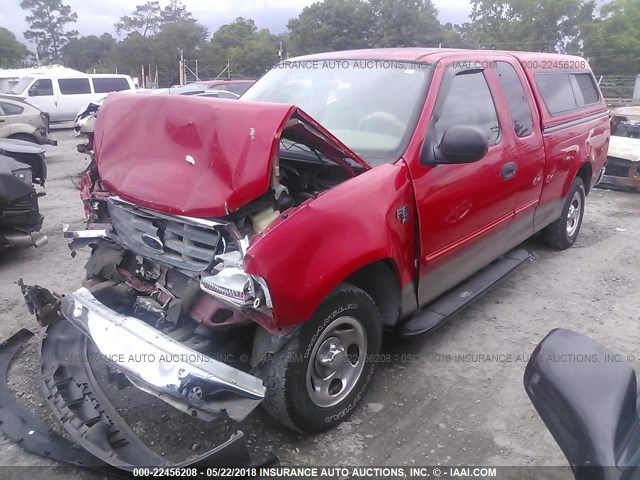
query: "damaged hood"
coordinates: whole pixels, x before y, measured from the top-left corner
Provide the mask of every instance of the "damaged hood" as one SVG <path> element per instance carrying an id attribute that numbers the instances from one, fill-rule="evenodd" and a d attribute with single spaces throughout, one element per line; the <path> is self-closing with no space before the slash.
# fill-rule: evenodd
<path id="1" fill-rule="evenodd" d="M 100 110 L 97 120 L 94 142 L 97 167 L 103 183 L 110 191 L 133 203 L 162 212 L 199 217 L 218 217 L 226 215 L 267 192 L 270 185 L 273 162 L 279 151 L 281 138 L 304 143 L 340 165 L 355 176 L 355 171 L 370 168 L 365 162 L 305 113 L 293 105 L 251 102 L 182 96 L 135 96 L 120 93 L 110 95 Z"/>

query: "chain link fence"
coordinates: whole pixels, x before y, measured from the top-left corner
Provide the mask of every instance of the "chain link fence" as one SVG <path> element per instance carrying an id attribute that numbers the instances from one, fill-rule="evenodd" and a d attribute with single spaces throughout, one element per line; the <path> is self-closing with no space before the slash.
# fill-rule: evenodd
<path id="1" fill-rule="evenodd" d="M 598 80 L 600 88 L 608 106 L 612 108 L 620 106 L 631 105 L 632 103 L 635 84 L 637 76 L 631 75 L 610 75 L 598 76 L 596 73 L 596 79 Z"/>

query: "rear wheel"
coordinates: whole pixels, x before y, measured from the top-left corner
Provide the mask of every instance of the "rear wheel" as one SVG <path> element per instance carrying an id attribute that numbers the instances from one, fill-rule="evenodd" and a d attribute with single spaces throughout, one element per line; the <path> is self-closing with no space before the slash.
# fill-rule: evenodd
<path id="1" fill-rule="evenodd" d="M 560 218 L 548 226 L 543 231 L 543 240 L 551 247 L 560 250 L 566 249 L 572 246 L 576 241 L 581 225 L 583 217 L 585 205 L 585 194 L 584 185 L 582 179 L 577 177 L 573 182 L 566 198 Z"/>
<path id="2" fill-rule="evenodd" d="M 260 373 L 268 390 L 262 405 L 272 417 L 292 429 L 305 432 L 320 432 L 328 429 L 344 420 L 357 406 L 369 384 L 375 368 L 375 357 L 380 351 L 382 331 L 380 316 L 374 302 L 366 292 L 350 284 L 340 284 L 322 303 L 310 321 L 302 325 L 288 344 L 262 367 Z"/>

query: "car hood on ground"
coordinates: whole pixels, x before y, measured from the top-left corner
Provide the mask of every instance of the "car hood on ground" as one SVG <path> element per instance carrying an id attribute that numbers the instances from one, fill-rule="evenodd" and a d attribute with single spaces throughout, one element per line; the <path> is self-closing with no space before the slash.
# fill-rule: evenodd
<path id="1" fill-rule="evenodd" d="M 273 162 L 279 151 L 280 139 L 284 137 L 307 145 L 351 172 L 370 168 L 364 161 L 305 113 L 293 105 L 166 95 L 134 96 L 126 94 L 111 94 L 98 114 L 94 140 L 96 161 L 103 184 L 112 192 L 133 203 L 167 213 L 201 217 L 220 217 L 232 212 L 267 192 L 270 185 Z"/>

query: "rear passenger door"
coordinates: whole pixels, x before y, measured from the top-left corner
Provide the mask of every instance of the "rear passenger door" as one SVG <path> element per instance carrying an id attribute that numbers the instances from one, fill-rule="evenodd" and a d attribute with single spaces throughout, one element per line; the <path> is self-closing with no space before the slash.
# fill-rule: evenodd
<path id="1" fill-rule="evenodd" d="M 539 203 L 543 183 L 545 164 L 545 153 L 543 140 L 540 128 L 540 121 L 537 109 L 531 108 L 535 103 L 532 91 L 519 64 L 513 59 L 503 59 L 495 62 L 488 73 L 496 78 L 499 88 L 498 102 L 505 105 L 499 108 L 510 118 L 503 126 L 506 157 L 514 162 L 515 170 L 513 178 L 516 189 L 514 217 L 506 239 L 508 248 L 512 248 L 533 234 L 534 230 L 534 214 Z"/>
<path id="2" fill-rule="evenodd" d="M 84 108 L 93 99 L 89 78 L 83 77 L 77 78 L 61 78 L 57 80 L 60 92 L 59 101 L 59 118 L 64 121 L 74 120 L 80 110 Z"/>

